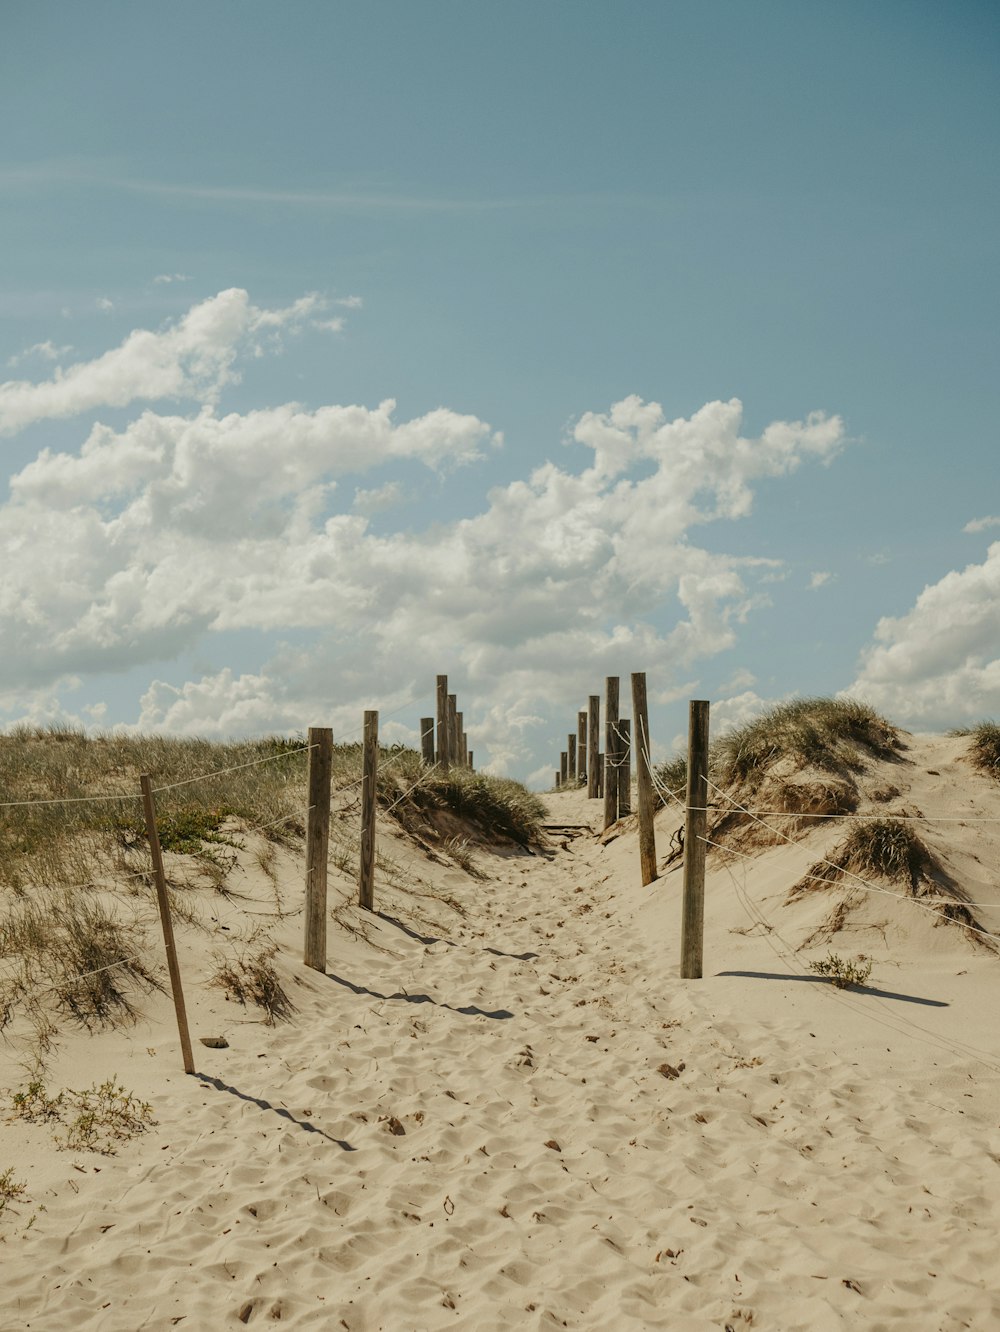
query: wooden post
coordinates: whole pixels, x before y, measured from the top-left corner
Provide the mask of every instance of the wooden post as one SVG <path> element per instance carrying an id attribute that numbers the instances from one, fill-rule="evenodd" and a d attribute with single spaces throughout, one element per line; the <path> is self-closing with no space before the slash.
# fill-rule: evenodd
<path id="1" fill-rule="evenodd" d="M 587 776 L 588 780 L 587 793 L 589 799 L 597 799 L 600 795 L 601 774 L 603 766 L 600 754 L 600 695 L 590 695 L 588 701 L 588 738 L 587 742 L 588 762 Z"/>
<path id="2" fill-rule="evenodd" d="M 463 759 L 463 763 L 466 769 L 471 769 L 471 752 L 468 746 L 468 735 L 464 730 L 462 733 Z"/>
<path id="3" fill-rule="evenodd" d="M 308 733 L 308 802 L 306 844 L 306 871 L 304 925 L 304 964 L 325 973 L 327 933 L 327 875 L 330 819 L 333 734 L 330 728 L 310 727 Z"/>
<path id="4" fill-rule="evenodd" d="M 575 785 L 577 776 L 577 737 L 575 733 L 570 733 L 567 738 L 568 742 L 567 749 L 568 761 L 567 770 L 567 774 L 570 784 Z"/>
<path id="5" fill-rule="evenodd" d="M 629 719 L 620 719 L 618 726 L 618 817 L 622 818 L 631 814 L 631 724 Z"/>
<path id="6" fill-rule="evenodd" d="M 456 720 L 457 716 L 457 696 L 449 693 L 447 700 L 448 714 L 449 756 L 451 764 L 455 766 L 461 766 L 461 754 Z"/>
<path id="7" fill-rule="evenodd" d="M 422 718 L 420 722 L 422 760 L 429 766 L 434 766 L 434 718 Z"/>
<path id="8" fill-rule="evenodd" d="M 651 757 L 649 737 L 648 709 L 645 672 L 631 674 L 633 713 L 636 732 L 635 736 L 641 882 L 645 886 L 657 879 L 654 821 L 655 797 L 651 771 Z"/>
<path id="9" fill-rule="evenodd" d="M 567 784 L 568 772 L 568 755 L 566 751 L 562 751 L 560 757 L 560 765 L 561 785 L 565 786 Z"/>
<path id="10" fill-rule="evenodd" d="M 359 873 L 359 906 L 372 911 L 374 903 L 374 882 L 376 795 L 378 758 L 378 723 L 379 715 L 377 711 L 364 711 L 364 732 L 361 835 Z"/>
<path id="11" fill-rule="evenodd" d="M 466 767 L 466 748 L 464 730 L 464 714 L 456 710 L 455 717 L 455 749 L 457 766 Z"/>
<path id="12" fill-rule="evenodd" d="M 616 763 L 618 754 L 619 677 L 606 677 L 605 686 L 605 767 L 604 794 L 604 828 L 607 829 L 618 818 L 618 792 Z"/>
<path id="13" fill-rule="evenodd" d="M 561 774 L 559 771 L 555 771 L 555 777 L 554 786 L 557 791 L 561 789 Z"/>
<path id="14" fill-rule="evenodd" d="M 474 753 L 471 749 L 468 752 L 468 766 L 470 771 L 474 771 Z"/>
<path id="15" fill-rule="evenodd" d="M 195 1069 L 170 913 L 169 900 L 160 844 L 156 824 L 154 797 L 150 777 L 144 774 L 140 778 L 140 783 L 160 918 L 182 1053 L 185 1074 L 195 1074 Z"/>
<path id="16" fill-rule="evenodd" d="M 448 688 L 447 675 L 438 675 L 436 679 L 437 752 L 437 761 L 443 770 L 447 771 L 450 764 L 451 755 L 449 741 L 448 710 Z"/>
<path id="17" fill-rule="evenodd" d="M 597 798 L 603 799 L 604 793 L 605 754 L 601 751 L 598 755 L 598 787 Z"/>
<path id="18" fill-rule="evenodd" d="M 589 778 L 587 750 L 587 711 L 578 711 L 577 743 L 577 770 L 578 784 L 582 785 L 588 782 Z"/>
<path id="19" fill-rule="evenodd" d="M 709 702 L 692 700 L 689 706 L 688 780 L 687 789 L 684 854 L 681 972 L 681 978 L 701 978 L 703 974 L 704 898 L 708 792 Z"/>

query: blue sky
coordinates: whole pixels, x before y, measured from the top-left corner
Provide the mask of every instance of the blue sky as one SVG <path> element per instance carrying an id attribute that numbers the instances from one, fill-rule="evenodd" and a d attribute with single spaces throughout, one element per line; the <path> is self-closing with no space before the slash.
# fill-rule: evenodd
<path id="1" fill-rule="evenodd" d="M 2 726 L 26 718 L 222 734 L 333 724 L 338 735 L 356 730 L 366 705 L 396 714 L 387 736 L 407 739 L 444 670 L 458 691 L 479 759 L 534 782 L 548 781 L 577 710 L 608 674 L 647 670 L 661 752 L 682 732 L 687 697 L 711 697 L 718 727 L 786 695 L 854 691 L 918 730 L 1000 713 L 997 259 L 1000 13 L 987 3 L 505 3 L 218 3 L 43 5 L 8 0 L 0 17 L 0 434 L 9 484 L 1 508 Z"/>

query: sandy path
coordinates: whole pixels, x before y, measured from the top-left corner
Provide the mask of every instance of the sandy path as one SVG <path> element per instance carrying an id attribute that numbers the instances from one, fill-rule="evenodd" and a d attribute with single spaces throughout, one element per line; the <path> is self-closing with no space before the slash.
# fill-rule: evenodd
<path id="1" fill-rule="evenodd" d="M 176 1078 L 155 1103 L 161 1126 L 85 1183 L 85 1201 L 60 1193 L 30 1233 L 4 1245 L 0 1325 L 5 1329 L 206 1329 L 271 1324 L 355 1332 L 501 1328 L 842 1329 L 951 1329 L 1000 1326 L 995 1274 L 1000 1218 L 1000 1151 L 995 1074 L 955 1057 L 932 1094 L 924 1076 L 858 1064 L 856 1050 L 809 1036 L 810 1010 L 747 1013 L 732 982 L 679 983 L 672 954 L 638 911 L 631 849 L 600 846 L 588 835 L 545 857 L 489 858 L 490 880 L 464 889 L 468 915 L 420 940 L 382 921 L 386 954 L 338 934 L 326 979 L 312 976 L 295 992 L 301 1015 L 292 1027 L 243 1026 L 228 1051 L 199 1050 L 200 1080 Z M 594 811 L 576 797 L 555 797 L 551 807 L 570 822 Z"/>

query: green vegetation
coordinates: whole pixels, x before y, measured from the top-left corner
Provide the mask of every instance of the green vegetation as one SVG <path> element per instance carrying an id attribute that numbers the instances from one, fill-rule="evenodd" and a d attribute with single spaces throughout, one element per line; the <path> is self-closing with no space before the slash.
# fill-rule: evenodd
<path id="1" fill-rule="evenodd" d="M 952 731 L 953 735 L 970 737 L 969 755 L 975 766 L 992 777 L 1000 779 L 1000 724 L 992 721 L 983 721 L 970 728 L 963 728 Z"/>
<path id="2" fill-rule="evenodd" d="M 830 980 L 836 988 L 843 989 L 853 986 L 863 986 L 867 981 L 872 971 L 872 962 L 861 955 L 853 962 L 842 959 L 836 954 L 831 953 L 824 959 L 813 961 L 809 965 L 811 971 Z"/>
<path id="3" fill-rule="evenodd" d="M 57 1145 L 66 1150 L 92 1150 L 107 1155 L 115 1154 L 118 1146 L 155 1124 L 150 1104 L 140 1101 L 113 1078 L 82 1091 L 65 1089 L 50 1098 L 41 1080 L 33 1080 L 24 1091 L 14 1093 L 11 1100 L 15 1116 L 33 1123 L 57 1123 L 60 1127 L 55 1134 Z"/>

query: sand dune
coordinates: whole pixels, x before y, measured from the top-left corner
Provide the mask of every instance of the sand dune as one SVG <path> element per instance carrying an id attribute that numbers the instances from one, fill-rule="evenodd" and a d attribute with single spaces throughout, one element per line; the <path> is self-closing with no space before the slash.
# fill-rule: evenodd
<path id="1" fill-rule="evenodd" d="M 300 967 L 300 916 L 278 923 L 282 972 L 298 1010 L 293 1022 L 270 1027 L 196 982 L 218 937 L 186 928 L 179 936 L 194 1034 L 226 1036 L 228 1048 L 195 1046 L 199 1075 L 183 1075 L 168 1002 L 152 999 L 138 1028 L 94 1037 L 69 1032 L 50 1072 L 51 1086 L 75 1086 L 111 1075 L 153 1104 L 157 1125 L 110 1156 L 55 1151 L 46 1125 L 7 1123 L 1 1163 L 29 1182 L 30 1199 L 2 1220 L 0 1328 L 126 1332 L 270 1325 L 365 1332 L 448 1328 L 914 1329 L 942 1332 L 1000 1326 L 996 1257 L 1000 1228 L 1000 958 L 903 897 L 866 897 L 828 946 L 874 959 L 866 990 L 838 992 L 806 970 L 828 945 L 799 950 L 843 885 L 785 903 L 790 887 L 843 834 L 831 825 L 747 857 L 709 858 L 705 979 L 679 981 L 680 870 L 641 888 L 634 830 L 603 843 L 596 835 L 597 803 L 569 792 L 548 797 L 554 823 L 595 825 L 594 831 L 554 836 L 541 855 L 476 853 L 483 879 L 431 860 L 390 828 L 381 835 L 399 864 L 395 887 L 377 889 L 380 915 L 365 916 L 345 898 L 330 932 L 327 976 Z M 1000 787 L 968 769 L 958 741 L 916 737 L 894 773 L 896 804 L 958 821 L 926 825 L 926 835 L 988 930 L 1000 933 Z M 661 854 L 679 817 L 668 808 L 657 817 Z M 16 1048 L 9 1048 L 2 1081 L 17 1086 Z M 218 926 L 237 908 L 220 900 Z M 287 861 L 290 895 L 300 868 Z"/>

